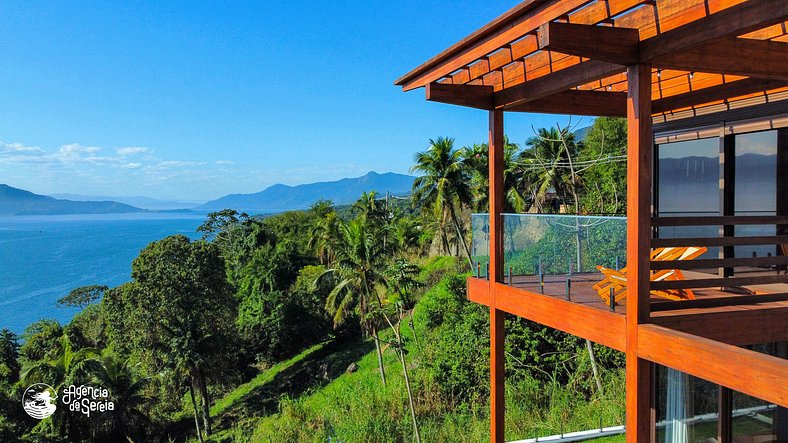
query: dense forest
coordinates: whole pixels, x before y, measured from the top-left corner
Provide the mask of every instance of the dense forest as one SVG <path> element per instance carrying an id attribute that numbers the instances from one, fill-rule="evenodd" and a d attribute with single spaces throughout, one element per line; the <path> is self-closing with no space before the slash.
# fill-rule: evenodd
<path id="1" fill-rule="evenodd" d="M 366 192 L 353 206 L 336 207 L 329 201 L 316 202 L 309 210 L 288 212 L 262 218 L 227 210 L 210 213 L 199 229 L 201 240 L 175 235 L 149 244 L 132 263 L 130 281 L 118 287 L 91 286 L 76 288 L 58 302 L 83 309 L 66 325 L 45 318 L 28 326 L 20 337 L 7 330 L 0 331 L 0 442 L 173 441 L 324 441 L 481 441 L 487 432 L 489 335 L 488 310 L 465 300 L 465 279 L 473 267 L 469 243 L 470 213 L 487 211 L 487 144 L 455 147 L 451 138 L 437 138 L 415 157 L 412 172 L 417 176 L 410 199 L 397 199 Z M 507 433 L 520 438 L 619 424 L 623 421 L 623 358 L 615 351 L 595 345 L 590 353 L 583 340 L 513 317 L 507 319 Z M 506 140 L 504 178 L 507 212 L 624 213 L 626 125 L 619 119 L 598 118 L 581 142 L 569 128 L 538 129 L 522 146 Z M 115 410 L 88 416 L 62 410 L 41 421 L 29 418 L 18 404 L 25 389 L 35 382 L 49 383 L 59 394 L 68 385 L 94 385 L 108 389 Z"/>

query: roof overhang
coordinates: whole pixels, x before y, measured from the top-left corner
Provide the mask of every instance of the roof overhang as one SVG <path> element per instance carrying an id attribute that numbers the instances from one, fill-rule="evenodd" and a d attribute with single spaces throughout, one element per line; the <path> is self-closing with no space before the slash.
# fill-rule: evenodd
<path id="1" fill-rule="evenodd" d="M 652 112 L 656 118 L 714 105 L 727 104 L 762 96 L 764 102 L 788 97 L 788 0 L 527 0 L 395 81 L 405 91 L 426 87 L 427 100 L 491 110 L 588 115 L 624 116 L 626 106 L 626 65 L 643 64 L 652 66 Z"/>

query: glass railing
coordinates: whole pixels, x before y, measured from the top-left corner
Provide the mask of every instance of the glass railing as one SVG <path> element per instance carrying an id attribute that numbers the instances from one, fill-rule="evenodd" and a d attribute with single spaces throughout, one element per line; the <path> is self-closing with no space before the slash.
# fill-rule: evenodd
<path id="1" fill-rule="evenodd" d="M 542 274 L 568 274 L 588 272 L 595 272 L 598 265 L 618 269 L 625 267 L 626 251 L 626 217 L 560 215 L 544 214 L 503 214 L 504 237 L 504 274 L 515 276 Z M 472 214 L 472 254 L 480 277 L 486 277 L 489 257 L 489 218 L 487 214 Z"/>

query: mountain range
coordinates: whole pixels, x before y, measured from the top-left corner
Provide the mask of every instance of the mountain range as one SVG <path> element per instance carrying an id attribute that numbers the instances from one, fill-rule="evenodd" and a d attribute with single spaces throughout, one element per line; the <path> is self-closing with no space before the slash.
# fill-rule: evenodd
<path id="1" fill-rule="evenodd" d="M 355 202 L 363 192 L 376 191 L 380 196 L 388 192 L 395 195 L 409 194 L 414 180 L 414 176 L 392 173 L 379 173 L 372 171 L 363 176 L 354 178 L 345 178 L 337 181 L 321 182 L 291 186 L 280 184 L 273 185 L 258 193 L 246 194 L 231 194 L 206 203 L 193 209 L 199 211 L 215 211 L 228 208 L 251 213 L 273 213 L 291 210 L 306 209 L 318 200 L 329 200 L 338 205 Z"/>
<path id="2" fill-rule="evenodd" d="M 258 193 L 246 194 L 231 194 L 195 207 L 195 202 L 158 200 L 146 197 L 103 197 L 68 194 L 41 195 L 0 183 L 0 215 L 48 215 L 129 213 L 155 211 L 190 210 L 197 212 L 207 212 L 225 209 L 233 209 L 254 214 L 283 212 L 281 211 L 305 209 L 320 200 L 330 200 L 339 205 L 352 203 L 358 199 L 363 192 L 375 191 L 382 195 L 387 192 L 394 195 L 404 195 L 410 192 L 414 177 L 395 173 L 386 173 L 380 174 L 373 171 L 360 177 L 292 186 L 277 184 L 269 187 Z"/>
<path id="3" fill-rule="evenodd" d="M 140 208 L 150 210 L 162 211 L 171 210 L 180 210 L 197 206 L 205 202 L 204 201 L 182 200 L 166 200 L 158 199 L 142 196 L 93 196 L 77 194 L 51 194 L 52 198 L 63 199 L 75 201 L 113 201 Z"/>
<path id="4" fill-rule="evenodd" d="M 9 186 L 5 184 L 0 184 L 0 215 L 52 215 L 75 214 L 100 214 L 146 212 L 146 210 L 114 201 L 76 201 L 61 199 L 43 195 L 35 194 L 31 192 Z"/>

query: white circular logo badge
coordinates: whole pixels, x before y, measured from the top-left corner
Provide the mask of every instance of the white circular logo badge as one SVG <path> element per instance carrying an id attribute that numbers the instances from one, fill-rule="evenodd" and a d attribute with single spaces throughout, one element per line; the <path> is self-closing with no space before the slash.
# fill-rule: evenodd
<path id="1" fill-rule="evenodd" d="M 33 418 L 41 420 L 51 416 L 57 408 L 56 401 L 57 397 L 56 392 L 51 386 L 43 383 L 36 383 L 26 389 L 22 397 L 22 405 L 27 414 Z"/>

